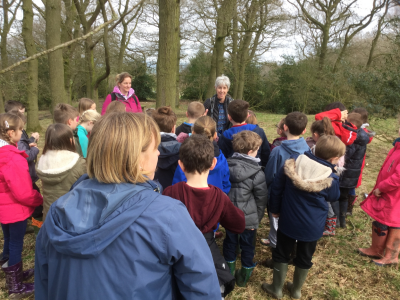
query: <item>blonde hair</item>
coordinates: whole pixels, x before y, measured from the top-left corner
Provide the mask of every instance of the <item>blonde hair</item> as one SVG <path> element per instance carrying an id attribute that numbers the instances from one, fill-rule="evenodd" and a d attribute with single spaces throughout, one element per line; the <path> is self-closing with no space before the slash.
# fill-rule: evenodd
<path id="1" fill-rule="evenodd" d="M 124 112 L 126 111 L 126 107 L 125 104 L 119 101 L 113 101 L 107 106 L 106 113 L 106 114 L 114 112 Z"/>
<path id="2" fill-rule="evenodd" d="M 79 114 L 81 114 L 85 111 L 90 109 L 93 104 L 95 104 L 95 103 L 92 99 L 86 98 L 82 98 L 79 100 L 78 111 L 79 109 Z"/>
<path id="3" fill-rule="evenodd" d="M 247 124 L 252 124 L 257 125 L 258 123 L 255 113 L 251 110 L 248 110 L 248 113 L 249 115 L 246 121 Z"/>
<path id="4" fill-rule="evenodd" d="M 197 101 L 193 101 L 188 105 L 187 112 L 189 118 L 193 119 L 197 119 L 202 116 L 205 112 L 205 108 L 203 104 Z"/>
<path id="5" fill-rule="evenodd" d="M 341 157 L 345 154 L 346 148 L 345 144 L 336 136 L 330 135 L 325 135 L 321 137 L 320 137 L 317 142 L 315 148 L 315 156 L 316 156 L 322 159 L 327 160 L 336 157 Z"/>
<path id="6" fill-rule="evenodd" d="M 91 133 L 88 147 L 87 166 L 88 174 L 90 178 L 96 178 L 99 182 L 108 183 L 142 183 L 149 180 L 147 176 L 151 172 L 146 172 L 142 171 L 140 165 L 141 153 L 146 151 L 154 138 L 156 142 L 154 147 L 158 147 L 160 140 L 160 136 L 158 126 L 152 118 L 142 113 L 129 113 L 125 112 L 117 113 L 107 114 L 96 123 Z"/>
<path id="7" fill-rule="evenodd" d="M 236 152 L 244 154 L 248 154 L 250 150 L 251 151 L 254 151 L 258 149 L 261 145 L 262 144 L 262 140 L 260 136 L 256 133 L 252 131 L 246 130 L 244 130 L 234 135 L 233 134 L 233 139 L 232 143 L 233 149 Z"/>
<path id="8" fill-rule="evenodd" d="M 22 130 L 24 125 L 23 120 L 19 117 L 16 115 L 8 113 L 2 113 L 4 114 L 0 114 L 0 138 L 10 144 L 15 146 L 17 145 L 13 142 L 8 134 L 8 131 L 12 130 L 16 131 L 17 129 Z"/>
<path id="9" fill-rule="evenodd" d="M 82 123 L 91 121 L 94 123 L 99 120 L 101 116 L 97 111 L 91 110 L 87 110 L 83 112 L 79 120 L 79 124 L 83 124 Z"/>
<path id="10" fill-rule="evenodd" d="M 213 141 L 216 130 L 216 123 L 211 117 L 207 116 L 203 116 L 196 120 L 194 124 L 192 129 L 195 134 L 198 134 L 206 136 L 209 140 Z"/>

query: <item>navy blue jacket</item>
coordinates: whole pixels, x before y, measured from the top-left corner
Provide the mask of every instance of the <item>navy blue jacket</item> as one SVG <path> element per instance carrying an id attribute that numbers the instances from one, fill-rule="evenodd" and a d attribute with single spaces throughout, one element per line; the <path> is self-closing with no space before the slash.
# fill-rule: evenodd
<path id="1" fill-rule="evenodd" d="M 164 189 L 172 185 L 172 183 L 176 169 L 178 165 L 179 155 L 179 151 L 181 144 L 173 137 L 162 133 L 161 138 L 161 142 L 158 148 L 160 154 L 158 158 L 157 168 L 154 179 L 159 181 L 163 188 Z"/>
<path id="2" fill-rule="evenodd" d="M 39 153 L 39 149 L 36 147 L 30 147 L 29 144 L 35 142 L 35 138 L 31 137 L 29 139 L 29 137 L 25 130 L 23 130 L 22 133 L 20 141 L 18 143 L 18 149 L 25 152 L 28 156 L 27 158 L 29 170 L 30 175 L 33 183 L 34 183 L 39 179 L 36 172 L 35 165 L 38 153 Z"/>
<path id="3" fill-rule="evenodd" d="M 229 169 L 228 164 L 226 159 L 215 142 L 213 142 L 214 146 L 214 155 L 217 159 L 217 163 L 214 169 L 210 171 L 207 179 L 207 183 L 217 187 L 221 189 L 225 194 L 228 194 L 231 188 L 230 177 Z M 182 181 L 187 182 L 186 176 L 178 164 L 173 180 L 172 185 Z"/>
<path id="4" fill-rule="evenodd" d="M 122 299 L 177 299 L 180 293 L 184 299 L 221 299 L 221 293 L 212 257 L 206 241 L 192 220 L 186 208 L 181 202 L 153 191 L 155 186 L 152 181 L 142 184 L 110 184 L 100 183 L 94 179 L 87 179 L 78 184 L 74 189 L 58 199 L 52 206 L 36 240 L 35 263 L 35 299 L 45 300 Z"/>
<path id="5" fill-rule="evenodd" d="M 264 130 L 257 125 L 251 124 L 244 124 L 242 125 L 234 126 L 224 132 L 219 138 L 218 145 L 226 158 L 228 158 L 232 156 L 234 152 L 232 144 L 233 135 L 242 131 L 247 130 L 252 131 L 258 134 L 262 138 L 262 143 L 259 149 L 256 157 L 261 159 L 261 164 L 264 168 L 266 166 L 269 158 L 270 152 L 270 148 L 269 143 L 265 134 Z"/>
<path id="6" fill-rule="evenodd" d="M 360 176 L 365 155 L 369 138 L 368 134 L 364 131 L 365 130 L 361 128 L 357 130 L 357 137 L 353 143 L 353 144 L 346 146 L 345 160 L 344 165 L 345 170 L 341 173 L 340 180 L 340 187 L 345 188 L 354 188 L 357 186 L 358 182 Z"/>
<path id="7" fill-rule="evenodd" d="M 276 214 L 280 214 L 278 226 L 280 231 L 287 236 L 293 239 L 306 242 L 316 241 L 322 236 L 328 212 L 328 206 L 327 201 L 332 202 L 337 201 L 340 195 L 339 181 L 339 177 L 334 174 L 335 170 L 332 164 L 315 156 L 310 152 L 306 152 L 302 155 L 294 154 L 286 161 L 284 166 L 278 174 L 273 183 L 273 188 L 270 193 L 269 208 L 270 212 Z"/>

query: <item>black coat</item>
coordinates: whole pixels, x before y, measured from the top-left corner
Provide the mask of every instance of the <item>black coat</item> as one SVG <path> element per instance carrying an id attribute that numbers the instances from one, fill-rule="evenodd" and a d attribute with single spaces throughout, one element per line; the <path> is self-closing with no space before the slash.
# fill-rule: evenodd
<path id="1" fill-rule="evenodd" d="M 219 113 L 218 105 L 219 101 L 216 94 L 212 97 L 207 99 L 206 100 L 203 104 L 206 110 L 208 110 L 207 115 L 211 117 L 218 125 Z M 227 94 L 225 98 L 224 105 L 225 114 L 226 120 L 224 131 L 230 128 L 231 124 L 227 116 L 228 115 L 227 108 L 229 104 L 229 103 L 233 101 L 233 98 L 232 98 Z M 214 102 L 213 109 L 213 111 L 211 111 L 212 103 L 213 102 Z"/>
<path id="2" fill-rule="evenodd" d="M 369 135 L 361 128 L 357 130 L 357 137 L 353 144 L 346 146 L 345 160 L 344 167 L 345 169 L 342 173 L 340 179 L 340 188 L 354 188 L 356 187 L 361 173 L 362 165 L 366 151 L 367 145 L 369 142 Z"/>

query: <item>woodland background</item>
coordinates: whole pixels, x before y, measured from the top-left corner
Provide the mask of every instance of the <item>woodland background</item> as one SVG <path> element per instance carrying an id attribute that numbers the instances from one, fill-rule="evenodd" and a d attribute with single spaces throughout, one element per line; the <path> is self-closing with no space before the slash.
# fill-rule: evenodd
<path id="1" fill-rule="evenodd" d="M 349 109 L 358 106 L 366 107 L 371 114 L 385 118 L 397 114 L 400 106 L 400 0 L 370 0 L 370 10 L 366 12 L 358 9 L 358 4 L 367 0 L 110 0 L 1 0 L 0 43 L 1 68 L 0 75 L 0 112 L 4 111 L 4 100 L 17 100 L 26 103 L 28 115 L 28 130 L 40 130 L 39 110 L 51 110 L 58 103 L 75 103 L 82 97 L 92 98 L 97 102 L 111 92 L 116 74 L 125 70 L 133 75 L 132 86 L 141 100 L 156 100 L 156 105 L 178 106 L 180 100 L 203 100 L 213 95 L 215 78 L 222 74 L 228 75 L 232 83 L 229 93 L 235 98 L 249 101 L 253 109 L 284 114 L 296 110 L 311 114 L 318 112 L 328 103 L 341 100 Z M 289 39 L 294 50 L 292 56 L 284 56 L 276 61 L 266 60 L 266 54 L 282 47 Z"/>

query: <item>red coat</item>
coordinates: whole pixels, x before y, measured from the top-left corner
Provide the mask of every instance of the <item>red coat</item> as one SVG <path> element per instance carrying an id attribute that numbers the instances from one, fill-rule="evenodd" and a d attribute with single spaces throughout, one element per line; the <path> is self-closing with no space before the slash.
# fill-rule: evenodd
<path id="1" fill-rule="evenodd" d="M 393 149 L 391 149 L 379 173 L 375 186 L 372 190 L 378 189 L 382 192 L 381 197 L 377 197 L 371 192 L 367 198 L 361 203 L 361 207 L 370 217 L 379 222 L 390 227 L 400 227 L 400 143 L 396 143 Z"/>
<path id="2" fill-rule="evenodd" d="M 30 217 L 36 207 L 42 204 L 43 200 L 41 194 L 32 188 L 32 181 L 29 172 L 27 160 L 26 161 L 27 154 L 23 151 L 18 150 L 15 146 L 9 145 L 0 148 L 0 223 L 7 224 L 25 220 Z"/>
<path id="3" fill-rule="evenodd" d="M 340 138 L 345 145 L 352 145 L 355 140 L 357 136 L 356 130 L 357 130 L 356 126 L 350 123 L 344 124 L 341 120 L 341 113 L 340 109 L 337 108 L 332 110 L 320 113 L 315 115 L 315 120 L 321 120 L 325 117 L 327 117 L 333 122 L 331 122 L 335 132 L 335 135 Z"/>

